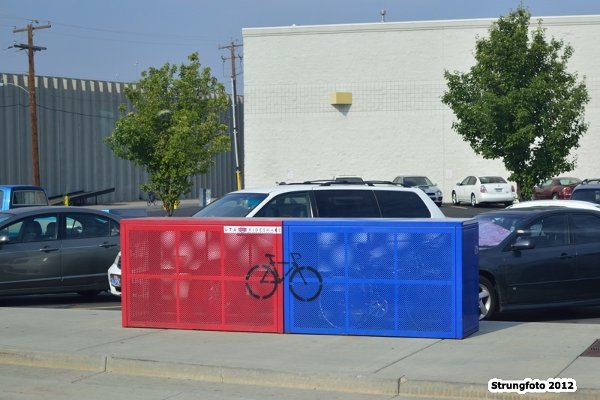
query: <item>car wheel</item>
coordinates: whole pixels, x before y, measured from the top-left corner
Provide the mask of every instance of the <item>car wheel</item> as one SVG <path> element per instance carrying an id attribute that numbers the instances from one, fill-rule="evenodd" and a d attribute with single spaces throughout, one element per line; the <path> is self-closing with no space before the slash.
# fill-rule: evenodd
<path id="1" fill-rule="evenodd" d="M 454 205 L 458 205 L 459 203 L 458 199 L 457 198 L 456 192 L 452 192 L 451 199 L 452 197 L 452 202 Z"/>
<path id="2" fill-rule="evenodd" d="M 511 202 L 506 202 L 503 204 L 507 207 L 512 206 L 510 205 L 514 205 L 513 204 L 512 200 Z"/>
<path id="3" fill-rule="evenodd" d="M 496 311 L 497 305 L 497 295 L 495 291 L 494 287 L 490 280 L 480 275 L 479 280 L 479 309 L 480 313 L 479 320 L 490 320 L 494 315 Z"/>
<path id="4" fill-rule="evenodd" d="M 477 206 L 477 202 L 476 197 L 474 194 L 471 194 L 471 203 L 470 203 L 472 207 L 476 207 Z"/>

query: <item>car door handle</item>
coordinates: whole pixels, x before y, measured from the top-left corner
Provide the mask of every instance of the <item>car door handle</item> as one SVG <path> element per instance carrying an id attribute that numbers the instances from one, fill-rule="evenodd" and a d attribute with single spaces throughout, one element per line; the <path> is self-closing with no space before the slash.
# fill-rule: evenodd
<path id="1" fill-rule="evenodd" d="M 50 252 L 57 251 L 60 249 L 58 248 L 53 248 L 46 246 L 38 250 L 41 252 L 49 253 Z"/>
<path id="2" fill-rule="evenodd" d="M 99 247 L 108 248 L 117 246 L 117 244 L 113 244 L 106 242 L 105 242 L 101 244 L 100 243 Z"/>
<path id="3" fill-rule="evenodd" d="M 567 259 L 571 259 L 574 257 L 567 253 L 563 253 L 560 255 L 560 259 L 564 260 Z"/>

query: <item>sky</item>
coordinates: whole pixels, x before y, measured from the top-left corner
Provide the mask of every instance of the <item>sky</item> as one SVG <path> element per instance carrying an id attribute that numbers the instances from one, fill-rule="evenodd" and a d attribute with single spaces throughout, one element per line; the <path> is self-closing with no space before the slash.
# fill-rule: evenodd
<path id="1" fill-rule="evenodd" d="M 385 22 L 421 21 L 487 18 L 495 19 L 516 9 L 522 1 L 534 17 L 569 15 L 600 15 L 600 0 L 293 0 L 29 0 L 0 0 L 0 73 L 28 74 L 27 52 L 10 46 L 27 43 L 26 32 L 14 33 L 14 29 L 24 28 L 31 23 L 35 26 L 51 25 L 51 28 L 34 30 L 34 45 L 47 48 L 35 53 L 35 75 L 124 82 L 136 81 L 142 71 L 152 67 L 160 67 L 167 63 L 182 64 L 190 53 L 198 52 L 202 66 L 210 68 L 213 76 L 225 83 L 230 81 L 231 68 L 229 50 L 219 48 L 232 44 L 242 45 L 242 28 L 363 23 L 382 23 L 381 10 L 385 10 Z M 238 79 L 243 80 L 243 47 L 236 47 Z"/>

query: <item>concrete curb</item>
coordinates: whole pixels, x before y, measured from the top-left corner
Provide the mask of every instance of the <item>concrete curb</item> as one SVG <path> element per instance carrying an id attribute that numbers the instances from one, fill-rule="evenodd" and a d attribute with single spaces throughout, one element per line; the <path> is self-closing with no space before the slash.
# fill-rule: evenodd
<path id="1" fill-rule="evenodd" d="M 489 392 L 487 385 L 477 384 L 431 381 L 407 381 L 401 382 L 398 395 L 403 396 L 427 397 L 455 399 L 485 399 L 494 400 L 498 399 L 507 400 L 540 399 L 558 399 L 581 400 L 591 400 L 600 398 L 600 390 L 580 389 L 573 393 L 529 393 L 525 394 L 511 393 L 493 393 Z"/>
<path id="2" fill-rule="evenodd" d="M 524 395 L 516 393 L 489 393 L 487 385 L 463 383 L 410 380 L 405 377 L 393 378 L 380 378 L 373 376 L 324 375 L 295 373 L 249 368 L 238 368 L 127 358 L 111 356 L 57 353 L 0 348 L 0 364 L 74 370 L 135 376 L 192 380 L 217 383 L 238 384 L 285 388 L 398 396 L 406 396 L 441 397 L 451 399 L 483 399 L 522 400 Z M 541 399 L 597 400 L 600 396 L 600 390 L 581 389 L 576 392 L 559 394 L 549 393 L 534 394 L 528 393 L 526 398 Z"/>
<path id="3" fill-rule="evenodd" d="M 26 351 L 14 349 L 5 349 L 0 349 L 0 364 L 16 365 L 38 367 L 61 369 L 70 369 L 95 372 L 104 372 L 106 369 L 106 362 L 107 358 L 105 356 L 95 355 L 71 354 L 36 351 Z"/>
<path id="4" fill-rule="evenodd" d="M 396 395 L 398 391 L 398 380 L 363 376 L 347 376 L 343 375 L 335 376 L 330 375 L 326 376 L 311 374 L 300 374 L 254 368 L 236 368 L 206 365 L 162 362 L 158 362 L 151 360 L 131 359 L 114 357 L 108 357 L 107 362 L 107 372 L 123 374 L 179 379 L 186 379 L 233 384 L 238 384 L 332 391 L 353 392 Z"/>

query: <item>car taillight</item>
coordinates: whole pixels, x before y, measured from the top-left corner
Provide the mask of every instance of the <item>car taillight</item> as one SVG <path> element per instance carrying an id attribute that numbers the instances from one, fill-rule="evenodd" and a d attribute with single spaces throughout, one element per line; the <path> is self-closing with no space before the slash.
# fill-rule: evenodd
<path id="1" fill-rule="evenodd" d="M 516 192 L 515 187 L 514 185 L 511 185 L 511 192 L 514 192 L 512 193 Z"/>
<path id="2" fill-rule="evenodd" d="M 486 193 L 487 191 L 486 187 L 484 186 L 486 185 L 481 185 L 480 188 L 480 192 L 482 193 Z"/>

